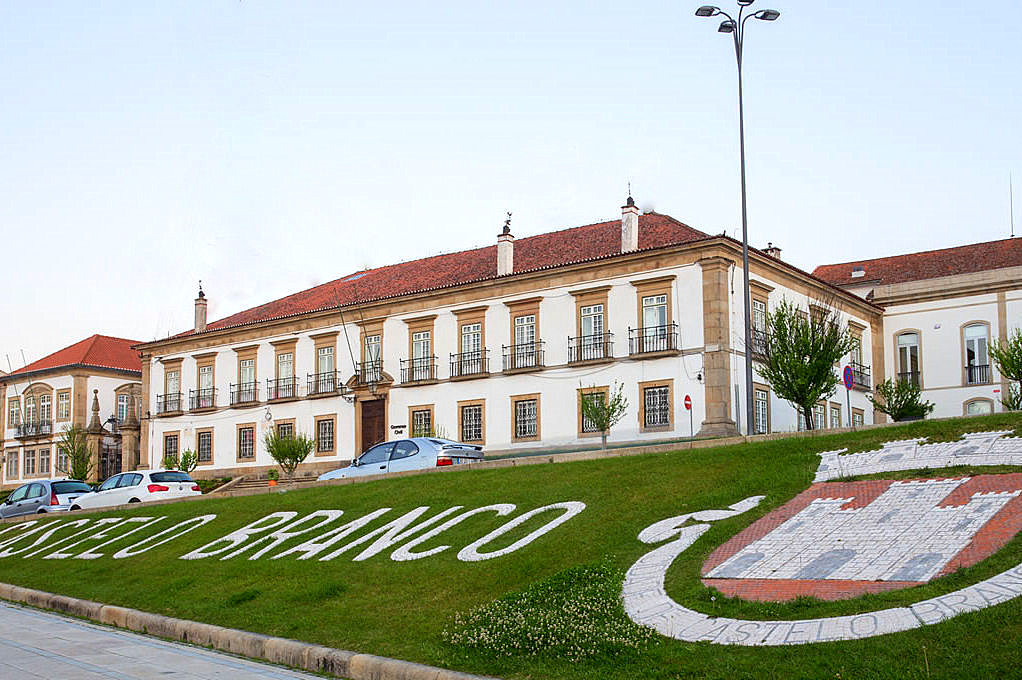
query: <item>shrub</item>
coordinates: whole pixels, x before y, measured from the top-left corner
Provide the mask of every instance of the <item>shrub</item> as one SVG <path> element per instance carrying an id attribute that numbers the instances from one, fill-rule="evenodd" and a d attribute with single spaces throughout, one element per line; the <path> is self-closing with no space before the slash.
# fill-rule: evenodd
<path id="1" fill-rule="evenodd" d="M 866 395 L 876 410 L 886 414 L 896 421 L 923 418 L 934 410 L 934 403 L 921 400 L 921 388 L 911 381 L 888 379 L 874 387 L 874 395 Z"/>
<path id="2" fill-rule="evenodd" d="M 314 446 L 314 441 L 301 433 L 295 436 L 281 436 L 274 430 L 270 430 L 265 436 L 264 441 L 268 452 L 287 477 L 288 481 L 292 480 L 296 469 L 310 454 Z"/>
<path id="3" fill-rule="evenodd" d="M 607 437 L 610 429 L 624 417 L 628 407 L 628 402 L 623 393 L 624 385 L 616 382 L 607 397 L 594 386 L 587 388 L 580 387 L 580 404 L 583 418 L 591 422 L 601 435 L 602 448 L 606 448 Z"/>

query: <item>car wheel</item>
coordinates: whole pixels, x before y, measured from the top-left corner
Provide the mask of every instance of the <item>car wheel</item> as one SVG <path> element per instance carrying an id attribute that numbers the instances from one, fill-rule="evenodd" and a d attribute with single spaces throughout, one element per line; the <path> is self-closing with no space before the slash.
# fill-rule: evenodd
<path id="1" fill-rule="evenodd" d="M 36 514 L 47 514 L 47 511 L 43 509 L 39 509 Z"/>
<path id="2" fill-rule="evenodd" d="M 140 500 L 136 498 L 133 498 L 128 501 L 130 503 L 138 503 L 142 502 Z"/>
<path id="3" fill-rule="evenodd" d="M 74 505 L 69 508 L 69 511 L 79 511 L 81 510 L 80 506 Z"/>

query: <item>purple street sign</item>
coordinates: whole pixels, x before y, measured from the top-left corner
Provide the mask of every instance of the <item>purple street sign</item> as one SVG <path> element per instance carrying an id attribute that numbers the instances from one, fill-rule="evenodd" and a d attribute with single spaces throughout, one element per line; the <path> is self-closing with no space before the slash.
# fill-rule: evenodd
<path id="1" fill-rule="evenodd" d="M 851 390 L 854 384 L 854 376 L 853 371 L 851 367 L 846 365 L 843 371 L 843 381 L 846 389 Z"/>

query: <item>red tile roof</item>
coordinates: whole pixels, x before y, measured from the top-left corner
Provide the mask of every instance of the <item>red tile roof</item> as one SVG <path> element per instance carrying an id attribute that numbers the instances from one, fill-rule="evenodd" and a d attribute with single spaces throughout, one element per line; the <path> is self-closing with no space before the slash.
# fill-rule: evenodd
<path id="1" fill-rule="evenodd" d="M 208 324 L 207 330 L 222 329 L 332 308 L 496 278 L 496 245 L 430 257 L 359 272 L 235 314 Z M 621 253 L 620 219 L 517 239 L 514 243 L 514 273 L 518 274 L 613 256 Z M 653 249 L 706 239 L 711 237 L 666 215 L 647 213 L 639 216 L 639 250 Z"/>
<path id="2" fill-rule="evenodd" d="M 29 364 L 23 368 L 13 371 L 11 376 L 64 367 L 83 366 L 131 371 L 141 373 L 141 362 L 137 352 L 130 348 L 139 341 L 99 335 L 92 336 Z"/>
<path id="3" fill-rule="evenodd" d="M 972 273 L 1022 265 L 1022 239 L 1015 238 L 902 255 L 820 266 L 813 271 L 813 275 L 834 285 L 843 286 L 869 282 L 881 285 L 907 282 L 960 274 Z M 863 267 L 864 275 L 853 279 L 851 274 L 855 267 Z"/>

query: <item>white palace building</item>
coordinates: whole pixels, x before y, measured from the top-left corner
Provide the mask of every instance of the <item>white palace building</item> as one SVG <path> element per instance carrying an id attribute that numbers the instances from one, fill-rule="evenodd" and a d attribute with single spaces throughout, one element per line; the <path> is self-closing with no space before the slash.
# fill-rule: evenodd
<path id="1" fill-rule="evenodd" d="M 316 441 L 306 472 L 336 467 L 379 440 L 430 433 L 486 446 L 488 453 L 592 445 L 600 436 L 580 414 L 581 395 L 623 385 L 629 413 L 609 434 L 611 443 L 644 442 L 744 432 L 744 362 L 741 245 L 732 238 L 708 235 L 660 213 L 641 213 L 630 197 L 618 219 L 515 240 L 507 227 L 492 246 L 362 271 L 207 324 L 205 295 L 195 301 L 195 328 L 175 336 L 134 346 L 142 358 L 141 460 L 154 468 L 167 452 L 196 451 L 200 476 L 257 472 L 273 464 L 262 444 L 267 430 L 307 434 Z M 891 360 L 883 328 L 883 309 L 873 301 L 780 261 L 778 251 L 750 249 L 754 327 L 762 333 L 767 312 L 785 298 L 805 308 L 824 299 L 838 311 L 860 341 L 847 360 L 856 366 L 856 386 L 847 409 L 844 388 L 817 412 L 827 427 L 874 422 L 866 393 Z M 795 410 L 756 379 L 754 433 L 797 429 Z M 691 397 L 691 414 L 684 408 L 685 396 Z"/>

